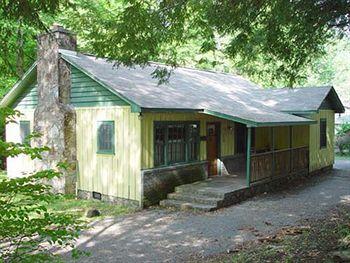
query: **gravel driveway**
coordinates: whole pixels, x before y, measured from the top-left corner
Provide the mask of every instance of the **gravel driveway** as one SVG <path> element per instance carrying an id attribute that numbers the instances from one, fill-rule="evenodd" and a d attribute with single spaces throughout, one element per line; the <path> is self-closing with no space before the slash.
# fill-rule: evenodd
<path id="1" fill-rule="evenodd" d="M 79 262 L 182 262 L 191 257 L 200 257 L 212 255 L 224 252 L 228 249 L 232 249 L 244 241 L 253 240 L 258 235 L 266 235 L 284 226 L 300 224 L 301 221 L 322 216 L 327 210 L 342 202 L 350 203 L 350 160 L 338 160 L 334 170 L 324 175 L 310 179 L 307 183 L 278 193 L 258 196 L 240 204 L 213 212 L 206 213 L 178 212 L 156 209 L 147 210 L 116 219 L 106 219 L 96 222 L 91 230 L 85 232 L 78 241 L 78 249 L 91 251 L 91 256 L 81 258 Z"/>

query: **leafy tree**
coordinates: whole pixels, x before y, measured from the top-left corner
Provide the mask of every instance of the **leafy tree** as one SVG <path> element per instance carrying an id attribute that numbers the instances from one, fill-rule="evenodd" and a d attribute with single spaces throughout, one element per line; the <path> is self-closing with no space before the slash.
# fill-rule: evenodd
<path id="1" fill-rule="evenodd" d="M 0 248 L 1 261 L 10 262 L 41 262 L 54 259 L 55 257 L 51 252 L 52 246 L 59 247 L 74 246 L 74 241 L 82 227 L 81 222 L 71 215 L 58 213 L 54 211 L 48 211 L 47 206 L 54 199 L 59 197 L 51 192 L 51 186 L 44 183 L 44 182 L 53 178 L 61 176 L 61 172 L 54 170 L 45 170 L 37 172 L 25 177 L 12 179 L 6 178 L 0 181 L 0 234 L 1 250 Z M 41 157 L 41 153 L 48 150 L 46 147 L 37 148 L 30 146 L 30 139 L 37 137 L 39 135 L 32 134 L 24 144 L 20 143 L 6 142 L 0 140 L 0 156 L 13 157 L 23 154 L 28 155 L 33 159 Z M 16 116 L 21 114 L 17 111 L 6 109 L 1 109 L 0 113 L 6 116 L 8 122 L 13 122 Z M 60 165 L 60 169 L 64 169 L 64 165 Z"/>
<path id="2" fill-rule="evenodd" d="M 85 41 L 85 49 L 99 56 L 109 57 L 117 60 L 124 65 L 139 64 L 145 64 L 150 60 L 157 60 L 161 59 L 171 65 L 175 66 L 179 63 L 178 48 L 189 43 L 194 39 L 200 39 L 200 49 L 202 53 L 212 52 L 219 49 L 228 57 L 233 60 L 236 67 L 250 76 L 263 79 L 269 79 L 271 85 L 278 83 L 289 86 L 293 85 L 306 77 L 306 68 L 312 60 L 324 54 L 324 47 L 328 40 L 336 34 L 345 33 L 349 28 L 350 0 L 329 0 L 317 1 L 303 0 L 291 1 L 277 0 L 271 1 L 249 0 L 225 1 L 195 1 L 191 0 L 173 1 L 144 1 L 140 0 L 126 1 L 95 1 L 75 0 L 73 7 L 66 12 L 62 20 L 75 31 L 79 33 Z M 217 36 L 228 40 L 225 46 L 218 48 Z"/>

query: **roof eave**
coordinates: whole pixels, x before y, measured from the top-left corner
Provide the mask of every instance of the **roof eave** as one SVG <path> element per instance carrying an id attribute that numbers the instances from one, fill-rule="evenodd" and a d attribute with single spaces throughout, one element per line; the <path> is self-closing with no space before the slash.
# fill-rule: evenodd
<path id="1" fill-rule="evenodd" d="M 0 102 L 0 107 L 2 108 L 7 107 L 13 103 L 14 101 L 23 89 L 31 82 L 35 79 L 36 75 L 36 70 L 37 62 L 34 62 L 32 66 L 27 70 L 20 80 L 16 82 L 16 83 L 10 90 L 3 98 Z"/>
<path id="2" fill-rule="evenodd" d="M 333 86 L 332 86 L 326 97 L 332 92 L 332 94 L 336 101 L 335 100 L 336 106 L 336 108 L 339 108 L 337 109 L 335 109 L 335 113 L 345 113 L 345 108 L 338 95 Z"/>

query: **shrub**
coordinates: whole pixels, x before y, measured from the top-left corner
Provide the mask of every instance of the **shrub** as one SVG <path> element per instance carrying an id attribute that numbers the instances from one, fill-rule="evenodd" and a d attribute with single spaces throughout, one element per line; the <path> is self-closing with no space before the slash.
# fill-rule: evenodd
<path id="1" fill-rule="evenodd" d="M 57 170 L 45 170 L 37 172 L 25 177 L 12 179 L 6 178 L 0 181 L 0 251 L 1 261 L 10 262 L 42 262 L 51 260 L 55 257 L 52 252 L 53 248 L 74 247 L 74 242 L 82 228 L 81 222 L 77 221 L 75 217 L 69 214 L 58 213 L 54 211 L 48 211 L 47 207 L 50 202 L 59 196 L 52 193 L 51 186 L 44 183 L 53 178 L 61 176 L 60 169 L 64 169 L 64 165 L 60 164 Z M 13 157 L 22 154 L 29 155 L 32 159 L 41 158 L 41 153 L 49 149 L 45 147 L 31 147 L 28 142 L 23 144 L 19 143 L 6 142 L 0 139 L 0 156 L 6 157 L 10 156 Z M 17 111 L 6 109 L 0 109 L 0 114 L 7 116 L 7 122 L 13 122 L 16 116 L 21 115 Z M 34 134 L 31 137 L 39 136 Z"/>

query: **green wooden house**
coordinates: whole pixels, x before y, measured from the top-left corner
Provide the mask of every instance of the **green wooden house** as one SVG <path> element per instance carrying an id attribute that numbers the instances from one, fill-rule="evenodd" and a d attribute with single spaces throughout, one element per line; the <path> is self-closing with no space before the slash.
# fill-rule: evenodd
<path id="1" fill-rule="evenodd" d="M 236 75 L 186 68 L 176 68 L 168 82 L 158 86 L 158 80 L 153 78 L 151 73 L 158 67 L 166 65 L 154 63 L 144 67 L 125 68 L 105 59 L 83 54 L 75 51 L 76 45 L 75 37 L 63 28 L 55 26 L 50 34 L 44 34 L 38 37 L 38 60 L 1 101 L 1 107 L 10 106 L 23 112 L 17 123 L 9 123 L 6 128 L 7 141 L 21 142 L 32 130 L 41 131 L 43 138 L 32 145 L 48 145 L 52 150 L 44 156 L 42 161 L 31 160 L 24 156 L 7 159 L 8 176 L 22 176 L 43 167 L 49 167 L 62 160 L 74 163 L 70 172 L 64 179 L 54 184 L 60 191 L 76 191 L 82 198 L 95 198 L 141 206 L 155 204 L 164 199 L 178 186 L 210 178 L 229 178 L 230 183 L 250 187 L 288 176 L 309 173 L 332 167 L 334 160 L 334 114 L 344 112 L 344 107 L 332 86 L 291 89 L 263 89 L 248 80 Z"/>

